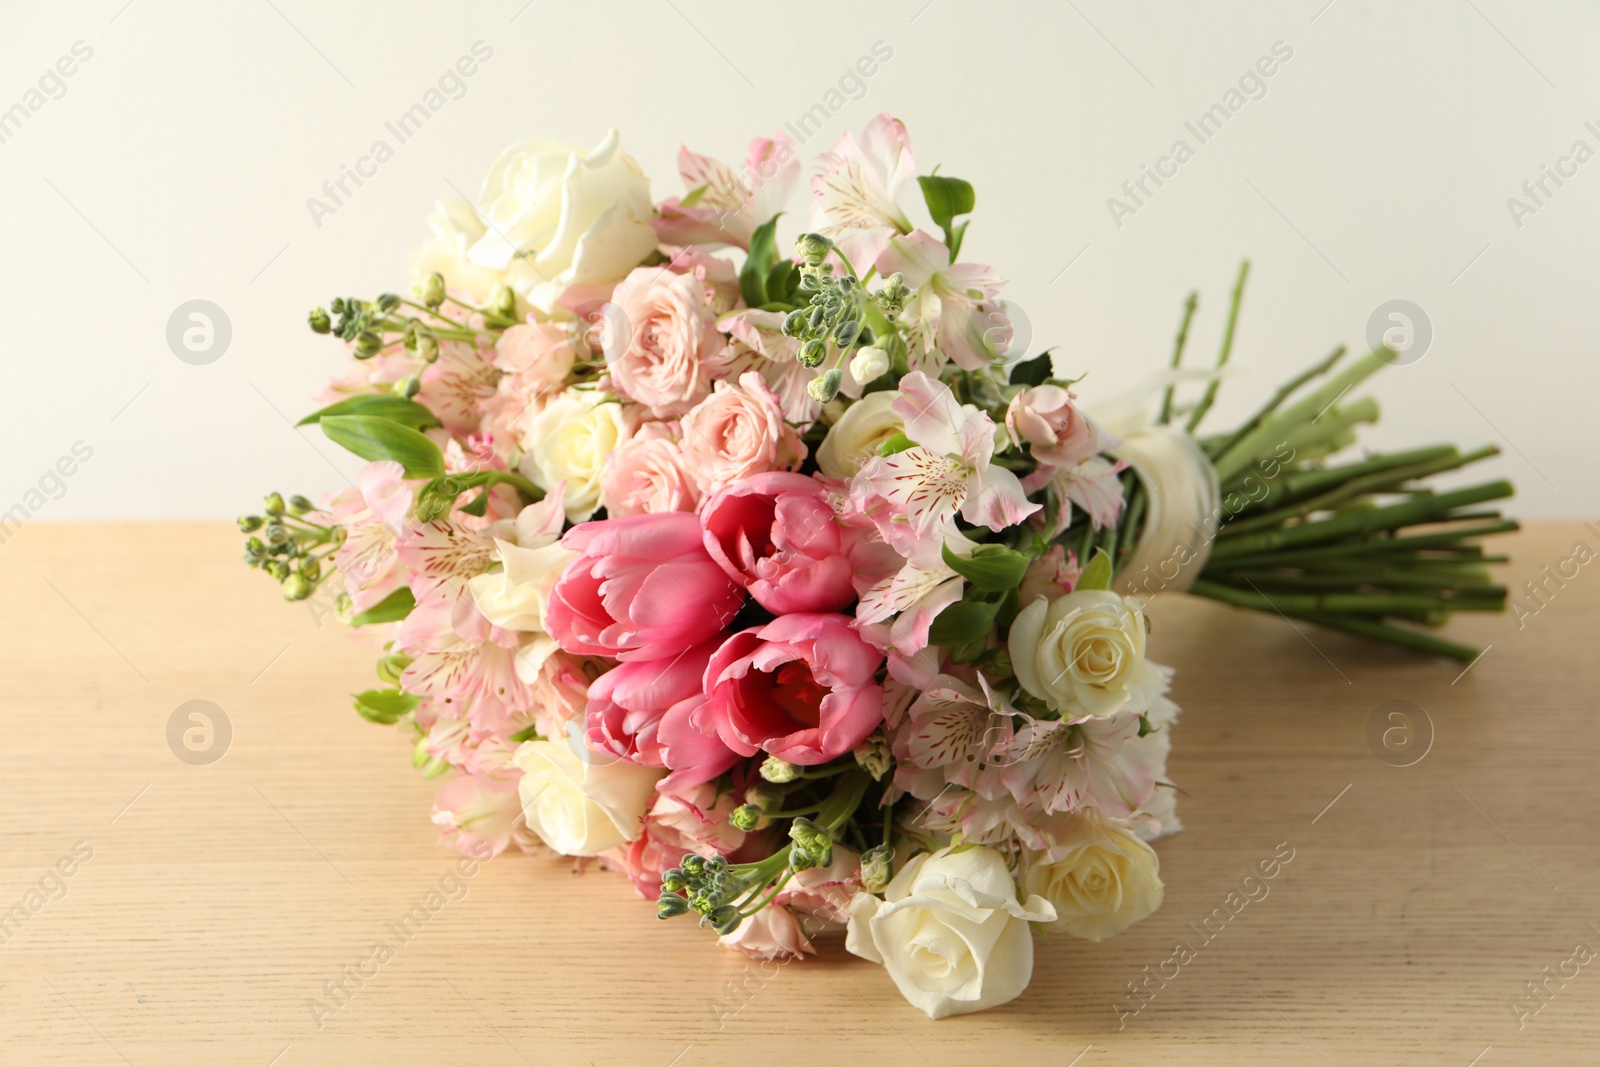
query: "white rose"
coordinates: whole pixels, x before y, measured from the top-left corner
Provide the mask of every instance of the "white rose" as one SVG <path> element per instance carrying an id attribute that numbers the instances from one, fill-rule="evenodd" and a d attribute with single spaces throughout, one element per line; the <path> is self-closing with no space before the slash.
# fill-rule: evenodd
<path id="1" fill-rule="evenodd" d="M 601 480 L 607 455 L 631 436 L 621 405 L 612 397 L 597 390 L 569 389 L 550 400 L 544 407 L 530 417 L 520 445 L 525 452 L 519 470 L 547 492 L 565 481 L 563 501 L 567 516 L 574 522 L 586 521 L 599 506 Z"/>
<path id="2" fill-rule="evenodd" d="M 1098 943 L 1155 912 L 1165 896 L 1156 853 L 1124 822 L 1079 817 L 1075 829 L 1059 840 L 1049 854 L 1032 853 L 1022 884 L 1026 891 L 1043 896 L 1054 908 L 1058 916 L 1051 928 Z"/>
<path id="3" fill-rule="evenodd" d="M 830 430 L 816 452 L 818 465 L 827 477 L 848 480 L 871 458 L 877 455 L 881 445 L 904 430 L 903 420 L 891 407 L 900 394 L 892 389 L 867 394 L 849 406 Z"/>
<path id="4" fill-rule="evenodd" d="M 502 272 L 474 265 L 468 258 L 469 249 L 483 236 L 486 228 L 471 203 L 452 197 L 437 202 L 428 224 L 433 234 L 413 255 L 411 265 L 413 279 L 421 281 L 437 271 L 444 277 L 447 288 L 452 291 L 464 291 L 479 302 L 485 302 L 502 279 Z"/>
<path id="5" fill-rule="evenodd" d="M 468 586 L 478 610 L 494 625 L 530 635 L 519 650 L 516 662 L 517 674 L 525 681 L 530 681 L 557 646 L 544 627 L 544 615 L 551 590 L 565 567 L 578 553 L 562 547 L 558 541 L 536 547 L 525 547 L 497 538 L 496 557 L 502 565 L 500 570 L 481 574 L 469 579 Z"/>
<path id="6" fill-rule="evenodd" d="M 1146 626 L 1138 602 L 1107 590 L 1077 590 L 1051 603 L 1038 598 L 1021 611 L 1012 624 L 1008 645 L 1013 668 L 1022 688 L 1068 718 L 1106 717 L 1131 706 L 1139 710 L 1160 691 L 1160 675 L 1145 662 Z"/>
<path id="7" fill-rule="evenodd" d="M 920 854 L 909 861 L 889 883 L 883 900 L 864 891 L 852 898 L 847 937 L 848 951 L 884 966 L 906 1000 L 933 1018 L 983 1010 L 1012 1000 L 1022 992 L 1031 978 L 1033 951 L 1029 922 L 1047 922 L 1057 917 L 1049 902 L 1036 895 L 1019 904 L 1016 886 L 1000 854 L 987 846 Z"/>
<path id="8" fill-rule="evenodd" d="M 642 819 L 654 797 L 656 783 L 666 772 L 609 757 L 599 759 L 578 740 L 526 741 L 515 752 L 512 763 L 524 773 L 519 783 L 519 794 L 528 828 L 557 852 L 571 856 L 592 856 L 637 838 L 642 831 Z"/>
<path id="9" fill-rule="evenodd" d="M 635 162 L 620 148 L 619 134 L 614 129 L 587 155 L 573 145 L 529 140 L 509 148 L 494 162 L 481 191 L 477 208 L 487 225 L 467 252 L 468 261 L 478 267 L 507 272 L 510 283 L 535 306 L 549 313 L 562 290 L 578 284 L 608 285 L 619 281 L 657 247 L 648 180 Z"/>

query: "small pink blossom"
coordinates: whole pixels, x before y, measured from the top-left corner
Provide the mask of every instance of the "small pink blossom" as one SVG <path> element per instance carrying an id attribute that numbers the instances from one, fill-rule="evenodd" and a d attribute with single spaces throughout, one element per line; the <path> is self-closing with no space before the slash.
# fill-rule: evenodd
<path id="1" fill-rule="evenodd" d="M 1020 584 L 1018 603 L 1025 605 L 1041 598 L 1053 602 L 1074 589 L 1082 572 L 1075 554 L 1068 552 L 1058 543 L 1047 552 L 1030 561 Z"/>
<path id="2" fill-rule="evenodd" d="M 693 276 L 652 267 L 635 269 L 617 286 L 612 301 L 620 312 L 618 330 L 626 336 L 617 338 L 607 357 L 612 380 L 618 391 L 645 406 L 659 419 L 683 414 L 709 394 L 711 387 L 703 362 L 719 353 L 724 341 L 716 326 L 716 314 L 706 299 L 705 285 Z"/>
<path id="3" fill-rule="evenodd" d="M 526 830 L 515 777 L 497 777 L 481 774 L 466 774 L 452 778 L 441 787 L 434 800 L 432 822 L 441 829 L 441 839 L 467 855 L 482 859 L 497 856 L 513 843 L 524 849 L 532 848 L 535 838 Z"/>
<path id="4" fill-rule="evenodd" d="M 882 275 L 899 271 L 914 292 L 900 316 L 906 331 L 911 370 L 936 374 L 946 358 L 966 370 L 979 370 L 1014 344 L 1014 326 L 998 294 L 1005 282 L 992 268 L 978 264 L 949 262 L 949 250 L 941 241 L 919 229 L 909 235 L 892 237 L 876 265 Z"/>
<path id="5" fill-rule="evenodd" d="M 739 169 L 681 147 L 678 156 L 679 171 L 687 189 L 699 194 L 692 205 L 685 205 L 682 198 L 672 197 L 659 205 L 655 227 L 664 245 L 727 244 L 746 249 L 753 232 L 785 207 L 799 182 L 801 167 L 795 143 L 786 133 L 779 133 L 776 139 L 758 138 L 749 142 L 746 159 Z"/>
<path id="6" fill-rule="evenodd" d="M 763 908 L 745 920 L 731 933 L 719 937 L 719 944 L 724 947 L 738 950 L 754 959 L 765 960 L 796 958 L 815 951 L 794 912 L 780 904 L 775 903 Z"/>
<path id="7" fill-rule="evenodd" d="M 707 554 L 699 521 L 693 514 L 674 512 L 623 517 L 582 523 L 566 533 L 561 544 L 581 555 L 567 566 L 550 595 L 545 620 L 548 631 L 566 651 L 576 654 L 613 657 L 622 661 L 671 658 L 710 639 L 729 623 L 745 600 L 740 589 Z"/>
<path id="8" fill-rule="evenodd" d="M 327 503 L 332 518 L 345 527 L 346 538 L 333 557 L 355 611 L 370 609 L 407 583 L 407 573 L 396 544 L 407 528 L 407 516 L 413 501 L 413 490 L 404 482 L 402 465 L 392 461 L 371 462 L 361 471 L 356 488 L 344 490 Z"/>
<path id="9" fill-rule="evenodd" d="M 1112 444 L 1073 403 L 1073 395 L 1061 386 L 1046 384 L 1025 389 L 1013 398 L 1006 412 L 1006 425 L 1014 441 L 1027 444 L 1034 459 L 1042 465 L 1057 467 L 1074 467 Z"/>
<path id="10" fill-rule="evenodd" d="M 807 450 L 798 433 L 785 420 L 776 397 L 760 374 L 752 371 L 743 373 L 736 383 L 718 379 L 711 394 L 682 418 L 683 439 L 682 448 L 704 489 L 709 492 L 768 470 L 792 469 L 804 459 Z"/>
<path id="11" fill-rule="evenodd" d="M 843 923 L 848 920 L 850 899 L 861 890 L 859 854 L 846 846 L 835 844 L 832 863 L 826 868 L 812 868 L 795 873 L 785 888 L 775 898 L 775 903 L 786 905 L 799 914 L 827 922 Z"/>

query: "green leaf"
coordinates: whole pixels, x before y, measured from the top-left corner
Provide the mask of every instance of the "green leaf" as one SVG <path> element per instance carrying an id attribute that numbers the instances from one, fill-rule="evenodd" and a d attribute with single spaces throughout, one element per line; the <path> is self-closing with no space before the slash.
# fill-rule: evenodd
<path id="1" fill-rule="evenodd" d="M 983 592 L 1002 592 L 1017 588 L 1031 560 L 1028 556 L 1000 544 L 986 544 L 977 546 L 969 558 L 955 554 L 946 543 L 941 551 L 945 563 L 969 582 L 973 588 Z"/>
<path id="2" fill-rule="evenodd" d="M 791 260 L 779 259 L 768 272 L 765 284 L 769 305 L 774 304 L 799 306 L 802 302 L 798 297 L 798 291 L 800 275 L 798 266 Z"/>
<path id="3" fill-rule="evenodd" d="M 424 429 L 441 425 L 439 420 L 426 406 L 389 394 L 363 394 L 348 397 L 303 418 L 296 426 L 315 424 L 323 417 L 349 415 L 368 415 L 386 419 L 417 429 Z"/>
<path id="4" fill-rule="evenodd" d="M 1096 547 L 1088 564 L 1083 570 L 1074 590 L 1106 590 L 1110 588 L 1113 575 L 1113 568 L 1110 556 L 1102 549 Z"/>
<path id="5" fill-rule="evenodd" d="M 402 586 L 373 607 L 354 615 L 349 622 L 351 626 L 360 626 L 399 621 L 407 617 L 416 604 L 410 589 Z"/>
<path id="6" fill-rule="evenodd" d="M 757 307 L 768 303 L 767 279 L 778 259 L 775 247 L 775 232 L 780 213 L 754 231 L 751 237 L 747 259 L 740 273 L 740 289 L 747 305 Z"/>
<path id="7" fill-rule="evenodd" d="M 930 643 L 944 647 L 961 648 L 981 641 L 994 630 L 995 619 L 999 603 L 960 601 L 946 607 L 934 621 L 929 632 Z"/>
<path id="8" fill-rule="evenodd" d="M 1044 384 L 1052 376 L 1052 361 L 1050 349 L 1040 355 L 1031 359 L 1018 363 L 1011 368 L 1009 383 L 1015 385 L 1038 386 Z"/>
<path id="9" fill-rule="evenodd" d="M 354 708 L 363 718 L 376 723 L 388 725 L 397 721 L 399 717 L 415 710 L 420 704 L 420 698 L 395 688 L 369 690 L 354 696 Z"/>
<path id="10" fill-rule="evenodd" d="M 679 205 L 684 208 L 690 208 L 696 206 L 708 191 L 708 185 L 701 185 L 692 190 L 680 200 Z"/>
<path id="11" fill-rule="evenodd" d="M 1138 733 L 1138 737 L 1144 737 L 1151 733 L 1155 732 L 1156 728 L 1150 722 L 1147 714 L 1141 714 L 1139 720 Z"/>
<path id="12" fill-rule="evenodd" d="M 882 444 L 879 449 L 879 456 L 891 456 L 917 446 L 915 442 L 911 441 L 904 433 L 896 433 Z"/>
<path id="13" fill-rule="evenodd" d="M 390 460 L 400 463 L 407 478 L 431 478 L 443 476 L 445 472 L 443 454 L 436 444 L 419 431 L 384 418 L 371 415 L 322 416 L 320 423 L 323 432 L 331 440 L 364 459 L 375 461 Z"/>
<path id="14" fill-rule="evenodd" d="M 963 180 L 935 175 L 918 176 L 918 180 L 932 220 L 944 230 L 946 244 L 949 248 L 951 263 L 955 262 L 968 223 L 963 223 L 958 227 L 952 226 L 955 216 L 967 214 L 975 209 L 975 192 L 971 184 Z"/>

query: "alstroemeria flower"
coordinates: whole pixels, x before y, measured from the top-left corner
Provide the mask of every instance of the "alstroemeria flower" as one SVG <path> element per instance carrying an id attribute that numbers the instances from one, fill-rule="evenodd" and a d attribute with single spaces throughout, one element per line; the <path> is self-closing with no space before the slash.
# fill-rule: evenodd
<path id="1" fill-rule="evenodd" d="M 867 123 L 859 143 L 848 131 L 841 136 L 833 151 L 820 157 L 825 170 L 812 177 L 814 229 L 835 242 L 858 270 L 874 262 L 892 235 L 908 233 L 913 228 L 896 199 L 899 190 L 914 176 L 915 166 L 904 124 L 883 112 Z"/>
<path id="2" fill-rule="evenodd" d="M 923 538 L 941 529 L 959 512 L 967 522 L 997 531 L 1018 523 L 1041 508 L 1028 500 L 1022 485 L 1010 470 L 991 464 L 995 443 L 995 426 L 986 413 L 962 408 L 947 386 L 917 371 L 902 377 L 894 408 L 904 421 L 906 435 L 916 446 L 893 455 L 871 459 L 852 480 L 851 499 L 865 513 L 864 496 L 875 494 L 902 510 L 913 534 Z"/>
<path id="3" fill-rule="evenodd" d="M 691 196 L 673 197 L 659 204 L 654 226 L 662 242 L 669 245 L 726 244 L 747 248 L 754 231 L 786 207 L 799 181 L 801 168 L 796 144 L 788 135 L 780 132 L 776 138 L 757 138 L 750 141 L 742 170 L 680 146 L 678 161 L 680 174 Z"/>
<path id="4" fill-rule="evenodd" d="M 900 316 L 910 350 L 910 368 L 933 374 L 946 357 L 965 370 L 977 370 L 987 365 L 1012 344 L 1013 326 L 997 294 L 1005 282 L 991 267 L 970 263 L 950 263 L 947 245 L 919 229 L 907 235 L 891 237 L 875 264 L 883 276 L 898 271 L 913 291 Z"/>

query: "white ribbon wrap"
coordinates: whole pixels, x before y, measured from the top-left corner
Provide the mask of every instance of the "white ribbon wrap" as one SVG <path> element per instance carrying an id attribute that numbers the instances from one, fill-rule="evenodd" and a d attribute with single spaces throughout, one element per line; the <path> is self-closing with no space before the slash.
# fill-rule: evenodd
<path id="1" fill-rule="evenodd" d="M 1186 591 L 1204 568 L 1217 532 L 1220 515 L 1220 490 L 1217 472 L 1205 453 L 1189 435 L 1170 427 L 1152 426 L 1127 435 L 1114 453 L 1127 460 L 1145 488 L 1146 500 L 1142 530 L 1116 581 L 1119 593 L 1147 598 L 1162 590 Z"/>

